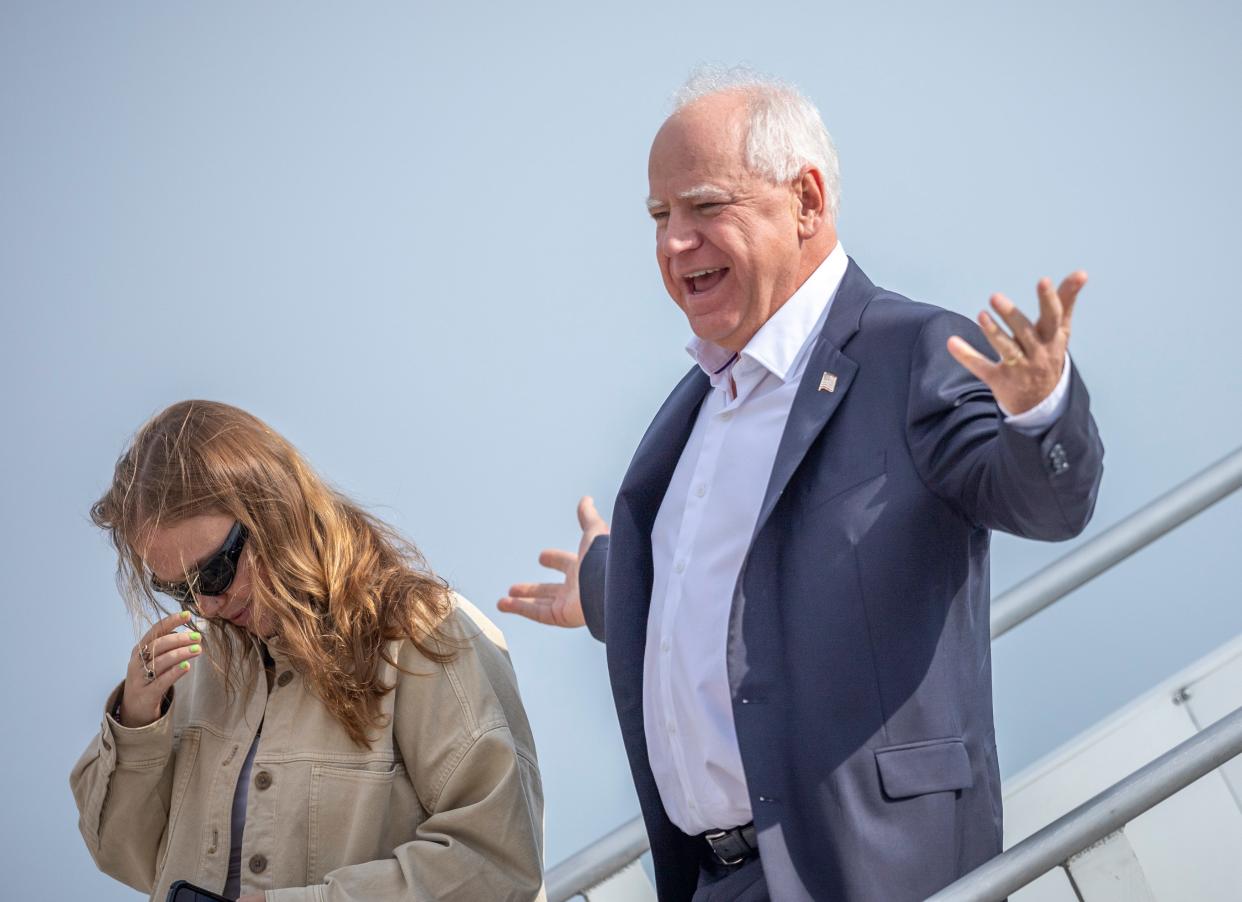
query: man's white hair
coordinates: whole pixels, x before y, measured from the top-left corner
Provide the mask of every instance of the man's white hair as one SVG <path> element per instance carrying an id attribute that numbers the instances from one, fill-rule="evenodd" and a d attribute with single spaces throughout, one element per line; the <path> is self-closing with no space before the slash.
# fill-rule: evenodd
<path id="1" fill-rule="evenodd" d="M 749 104 L 749 122 L 746 137 L 746 162 L 751 170 L 777 184 L 791 183 L 807 165 L 818 169 L 823 177 L 829 214 L 835 222 L 840 194 L 840 172 L 835 146 L 815 105 L 792 84 L 742 66 L 727 68 L 716 64 L 697 67 L 674 96 L 674 113 L 702 98 L 721 93 L 741 93 L 747 97 Z"/>

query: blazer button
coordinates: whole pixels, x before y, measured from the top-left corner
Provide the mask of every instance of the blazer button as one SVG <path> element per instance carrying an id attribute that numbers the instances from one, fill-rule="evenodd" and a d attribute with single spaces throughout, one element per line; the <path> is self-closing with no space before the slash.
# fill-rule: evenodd
<path id="1" fill-rule="evenodd" d="M 255 776 L 254 783 L 257 789 L 263 791 L 271 787 L 273 781 L 270 773 L 266 771 L 261 771 Z"/>
<path id="2" fill-rule="evenodd" d="M 267 865 L 267 861 L 266 857 L 260 854 L 256 854 L 250 858 L 248 865 L 252 873 L 257 874 L 263 873 L 266 869 Z"/>
<path id="3" fill-rule="evenodd" d="M 276 682 L 278 686 L 283 687 L 287 685 L 292 681 L 293 677 L 292 671 L 283 671 L 278 677 Z"/>

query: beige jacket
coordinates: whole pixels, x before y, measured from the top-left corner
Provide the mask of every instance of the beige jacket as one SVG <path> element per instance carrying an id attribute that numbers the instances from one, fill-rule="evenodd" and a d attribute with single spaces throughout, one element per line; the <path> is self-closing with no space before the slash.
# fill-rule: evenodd
<path id="1" fill-rule="evenodd" d="M 525 902 L 542 898 L 542 791 L 531 734 L 501 633 L 475 608 L 461 598 L 449 621 L 464 646 L 446 666 L 430 662 L 407 641 L 393 647 L 407 676 L 385 664 L 385 680 L 397 686 L 383 701 L 390 721 L 368 751 L 355 746 L 286 660 L 277 657 L 270 693 L 263 679 L 229 700 L 220 673 L 205 659 L 178 683 L 170 711 L 152 725 L 129 730 L 105 714 L 101 729 L 72 771 L 71 784 L 80 814 L 79 828 L 99 869 L 162 902 L 172 881 L 185 879 L 218 892 L 227 880 L 230 813 L 239 773 L 261 722 L 262 730 L 250 776 L 241 862 L 242 893 L 266 891 L 266 902 L 384 902 L 388 900 L 452 900 L 456 902 Z"/>

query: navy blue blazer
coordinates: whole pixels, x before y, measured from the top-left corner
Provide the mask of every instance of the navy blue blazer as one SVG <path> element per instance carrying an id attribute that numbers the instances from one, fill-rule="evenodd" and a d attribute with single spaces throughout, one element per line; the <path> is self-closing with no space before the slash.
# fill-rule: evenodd
<path id="1" fill-rule="evenodd" d="M 994 357 L 974 322 L 875 287 L 852 260 L 811 355 L 784 430 L 753 538 L 732 597 L 726 653 L 735 724 L 767 881 L 773 900 L 921 900 L 1002 850 L 1001 792 L 992 715 L 989 614 L 989 539 L 992 528 L 1045 541 L 1078 535 L 1091 517 L 1101 476 L 1103 448 L 1089 410 L 1088 394 L 1074 366 L 1067 411 L 1045 434 L 1032 438 L 1005 426 L 992 394 L 946 352 L 946 339 L 956 333 Z M 661 902 L 690 899 L 697 881 L 702 844 L 669 822 L 650 769 L 643 726 L 643 664 L 652 579 L 651 528 L 710 382 L 695 367 L 664 402 L 634 455 L 615 502 L 610 536 L 597 538 L 582 565 L 581 592 L 588 628 L 605 643 L 612 691 L 653 854 Z M 825 371 L 838 377 L 833 392 L 818 390 Z"/>

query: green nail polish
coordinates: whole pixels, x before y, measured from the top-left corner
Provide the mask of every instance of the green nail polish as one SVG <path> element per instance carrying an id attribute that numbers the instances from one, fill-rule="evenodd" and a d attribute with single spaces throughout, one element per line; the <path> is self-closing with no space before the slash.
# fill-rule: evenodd
<path id="1" fill-rule="evenodd" d="M 178 665 L 181 670 L 188 670 L 190 667 L 190 661 L 183 661 Z"/>
<path id="2" fill-rule="evenodd" d="M 202 637 L 200 633 L 195 631 L 190 633 L 190 637 L 194 640 L 197 641 L 201 640 Z"/>
<path id="3" fill-rule="evenodd" d="M 189 647 L 190 652 L 194 654 L 201 652 L 201 646 L 196 644 Z"/>
<path id="4" fill-rule="evenodd" d="M 184 610 L 180 613 L 181 619 L 186 620 L 190 618 L 192 614 L 188 611 Z"/>

